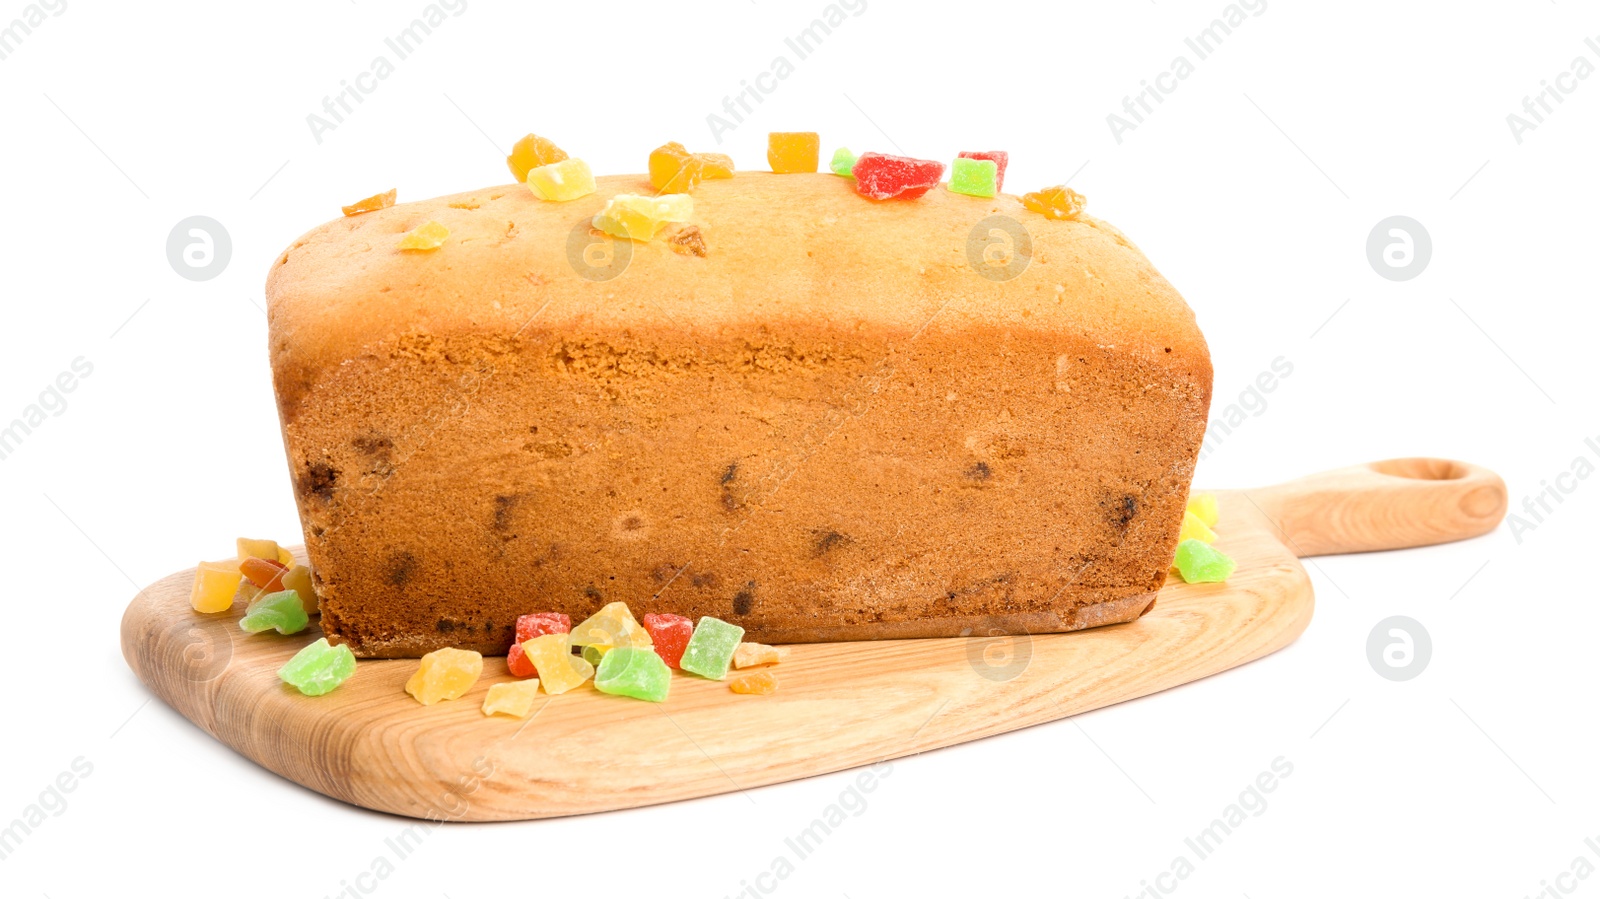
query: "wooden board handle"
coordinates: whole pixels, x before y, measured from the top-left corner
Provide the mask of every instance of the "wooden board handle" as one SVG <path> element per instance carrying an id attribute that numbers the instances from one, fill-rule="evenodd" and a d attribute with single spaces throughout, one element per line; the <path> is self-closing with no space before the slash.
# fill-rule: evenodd
<path id="1" fill-rule="evenodd" d="M 1407 458 L 1388 460 L 1329 471 L 1279 485 L 1245 492 L 1278 529 L 1286 545 L 1300 557 L 1404 548 L 1455 541 L 1485 534 L 1500 524 L 1507 507 L 1507 492 L 1501 477 L 1482 467 L 1456 461 L 1431 458 Z"/>

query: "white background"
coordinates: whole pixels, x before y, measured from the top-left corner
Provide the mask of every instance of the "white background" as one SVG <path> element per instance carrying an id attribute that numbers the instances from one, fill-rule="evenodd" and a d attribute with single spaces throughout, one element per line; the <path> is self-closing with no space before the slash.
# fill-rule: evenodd
<path id="1" fill-rule="evenodd" d="M 718 146 L 705 118 L 771 63 L 825 3 L 470 4 L 446 22 L 319 145 L 305 121 L 424 7 L 424 2 L 117 3 L 71 0 L 0 60 L 1 424 L 19 413 L 78 356 L 94 371 L 1 465 L 6 721 L 0 752 L 0 827 L 80 758 L 93 772 L 0 865 L 0 893 L 61 899 L 131 890 L 172 895 L 337 896 L 409 822 L 344 806 L 259 770 L 150 697 L 119 655 L 119 616 L 138 586 L 227 552 L 237 534 L 298 536 L 266 362 L 262 280 L 275 254 L 344 203 L 394 185 L 409 200 L 505 182 L 504 149 L 530 129 L 551 137 L 602 173 L 642 171 L 648 150 L 671 138 L 761 169 L 767 130 L 819 130 L 825 143 L 948 160 L 961 148 L 1008 148 L 1013 191 L 1070 182 L 1146 251 L 1195 308 L 1214 353 L 1218 410 L 1282 355 L 1294 371 L 1201 465 L 1200 486 L 1256 486 L 1354 462 L 1427 453 L 1482 463 L 1505 475 L 1515 511 L 1600 439 L 1594 380 L 1598 76 L 1584 81 L 1518 143 L 1505 117 L 1589 50 L 1600 15 L 1579 2 L 1271 4 L 1248 19 L 1137 128 L 1115 141 L 1105 117 L 1168 65 L 1227 4 L 1168 2 L 955 4 L 869 0 Z M 868 803 L 776 889 L 783 896 L 1019 895 L 1134 896 L 1278 756 L 1294 766 L 1267 804 L 1176 888 L 1180 896 L 1533 896 L 1600 838 L 1600 779 L 1595 763 L 1595 558 L 1600 478 L 1589 478 L 1533 530 L 1427 549 L 1316 560 L 1317 618 L 1288 650 L 1219 677 L 1077 718 L 896 762 Z M 449 826 L 434 833 L 376 892 L 396 896 L 648 894 L 733 897 L 856 777 L 850 773 L 658 808 L 546 822 Z M 1365 656 L 1368 631 L 1389 615 L 1413 616 L 1433 635 L 1433 658 L 1421 677 L 1399 684 L 1377 677 Z M 204 284 L 178 278 L 164 255 L 169 229 L 196 213 L 222 221 L 234 242 L 229 268 Z M 1364 248 L 1375 222 L 1399 213 L 1430 232 L 1434 254 L 1422 276 L 1400 284 L 1377 277 Z M 1600 875 L 1562 885 L 1600 897 Z M 664 889 L 653 872 L 668 862 L 684 866 Z M 26 5 L 0 0 L 0 28 Z"/>

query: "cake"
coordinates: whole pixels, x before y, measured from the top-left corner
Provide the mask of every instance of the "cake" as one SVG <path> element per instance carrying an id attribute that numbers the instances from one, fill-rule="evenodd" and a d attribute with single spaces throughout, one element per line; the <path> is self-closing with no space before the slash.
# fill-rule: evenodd
<path id="1" fill-rule="evenodd" d="M 589 219 L 616 193 L 653 193 L 643 175 L 599 177 L 596 193 L 563 203 L 541 201 L 519 184 L 400 205 L 335 220 L 304 235 L 275 261 L 267 282 L 271 363 L 287 458 L 328 639 L 363 657 L 415 657 L 444 646 L 505 654 L 519 614 L 552 609 L 578 620 L 617 599 L 636 611 L 723 618 L 763 643 L 1055 632 L 1133 620 L 1150 607 L 1171 563 L 1209 407 L 1212 372 L 1207 346 L 1185 301 L 1118 230 L 1089 216 L 1053 222 L 1005 194 L 987 200 L 936 189 L 913 201 L 868 201 L 835 174 L 742 173 L 693 187 L 693 221 L 649 242 L 617 241 L 590 230 Z M 448 228 L 449 240 L 430 253 L 397 250 L 402 235 L 431 220 Z M 979 272 L 986 252 L 1012 252 L 1011 278 Z"/>

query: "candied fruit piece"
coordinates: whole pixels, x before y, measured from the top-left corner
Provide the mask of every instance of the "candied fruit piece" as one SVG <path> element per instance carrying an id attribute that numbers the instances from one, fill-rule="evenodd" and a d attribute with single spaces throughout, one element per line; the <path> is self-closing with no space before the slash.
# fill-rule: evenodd
<path id="1" fill-rule="evenodd" d="M 1186 583 L 1217 583 L 1226 581 L 1236 566 L 1233 560 L 1210 545 L 1194 538 L 1180 543 L 1177 548 L 1174 563 Z"/>
<path id="2" fill-rule="evenodd" d="M 744 628 L 707 616 L 700 619 L 684 650 L 679 666 L 681 670 L 719 681 L 725 677 L 730 664 L 744 633 Z"/>
<path id="3" fill-rule="evenodd" d="M 236 538 L 237 557 L 240 562 L 250 558 L 255 558 L 281 561 L 280 545 L 275 540 L 244 538 Z"/>
<path id="4" fill-rule="evenodd" d="M 530 133 L 516 142 L 507 160 L 508 167 L 518 182 L 524 182 L 530 169 L 567 160 L 568 155 L 550 140 Z"/>
<path id="5" fill-rule="evenodd" d="M 936 161 L 869 152 L 860 155 L 851 170 L 856 180 L 856 189 L 859 194 L 877 200 L 893 198 L 912 199 L 919 197 L 938 184 L 944 170 L 944 164 Z"/>
<path id="6" fill-rule="evenodd" d="M 507 667 L 510 674 L 520 678 L 531 678 L 537 676 L 537 671 L 532 662 L 526 655 L 521 643 L 515 642 L 509 648 L 507 656 Z"/>
<path id="7" fill-rule="evenodd" d="M 483 703 L 482 710 L 485 716 L 501 714 L 517 718 L 526 718 L 533 706 L 538 691 L 539 681 L 535 679 L 512 682 L 497 683 L 490 686 Z"/>
<path id="8" fill-rule="evenodd" d="M 279 546 L 277 560 L 286 567 L 292 567 L 297 564 L 294 555 L 288 548 Z"/>
<path id="9" fill-rule="evenodd" d="M 331 646 L 324 636 L 303 648 L 278 670 L 278 675 L 284 682 L 293 686 L 301 693 L 308 696 L 318 696 L 326 694 L 340 685 L 353 674 L 356 668 L 356 660 L 348 645 Z"/>
<path id="10" fill-rule="evenodd" d="M 994 161 L 959 157 L 953 161 L 949 186 L 950 192 L 984 198 L 993 198 L 997 192 L 997 165 Z"/>
<path id="11" fill-rule="evenodd" d="M 410 251 L 430 251 L 442 246 L 449 235 L 449 229 L 435 221 L 429 221 L 407 233 L 398 243 L 398 249 Z"/>
<path id="12" fill-rule="evenodd" d="M 241 630 L 251 633 L 259 633 L 269 629 L 285 635 L 298 633 L 307 627 L 309 620 L 298 594 L 290 589 L 264 594 L 249 604 L 245 615 L 240 621 Z"/>
<path id="13" fill-rule="evenodd" d="M 840 147 L 834 151 L 830 163 L 830 169 L 834 174 L 847 177 L 853 177 L 852 169 L 858 158 L 848 148 Z"/>
<path id="14" fill-rule="evenodd" d="M 997 167 L 995 182 L 996 193 L 1003 190 L 1003 183 L 1008 162 L 1008 153 L 1004 151 L 963 151 L 958 154 L 958 158 L 963 158 L 979 160 L 989 160 L 995 162 Z"/>
<path id="15" fill-rule="evenodd" d="M 295 564 L 288 569 L 282 576 L 281 582 L 283 589 L 294 591 L 298 596 L 306 613 L 312 615 L 319 613 L 318 599 L 313 584 L 310 569 L 306 566 Z"/>
<path id="16" fill-rule="evenodd" d="M 274 592 L 283 589 L 282 578 L 287 572 L 287 568 L 275 559 L 268 559 L 252 557 L 241 561 L 238 567 L 244 578 L 257 587 L 270 592 Z"/>
<path id="17" fill-rule="evenodd" d="M 1219 514 L 1217 499 L 1214 494 L 1200 494 L 1191 497 L 1186 506 L 1187 511 L 1191 512 L 1209 527 L 1215 528 L 1218 522 Z"/>
<path id="18" fill-rule="evenodd" d="M 668 222 L 686 222 L 693 214 L 693 201 L 687 194 L 677 193 L 652 197 L 630 194 L 619 194 L 611 198 L 606 205 L 592 220 L 593 226 L 613 236 L 639 241 L 650 241 Z"/>
<path id="19" fill-rule="evenodd" d="M 521 644 L 538 636 L 556 633 L 566 633 L 571 630 L 570 619 L 566 614 L 553 612 L 542 612 L 523 615 L 517 619 L 515 640 L 508 651 L 507 661 L 508 669 L 514 676 L 526 678 L 536 676 L 537 672 L 535 667 L 524 651 Z"/>
<path id="20" fill-rule="evenodd" d="M 1191 539 L 1195 539 L 1208 544 L 1214 542 L 1216 535 L 1200 518 L 1191 512 L 1186 511 L 1180 529 L 1179 542 Z"/>
<path id="21" fill-rule="evenodd" d="M 1080 194 L 1063 185 L 1059 185 L 1034 192 L 1025 193 L 1021 199 L 1025 208 L 1041 214 L 1050 219 L 1061 220 L 1074 220 L 1081 214 L 1086 205 L 1086 199 Z"/>
<path id="22" fill-rule="evenodd" d="M 531 192 L 541 200 L 565 202 L 595 193 L 596 186 L 593 174 L 587 163 L 580 159 L 570 158 L 563 161 L 537 167 L 528 172 L 526 182 Z"/>
<path id="23" fill-rule="evenodd" d="M 242 579 L 238 561 L 230 560 L 222 562 L 201 562 L 197 565 L 195 582 L 192 589 L 190 599 L 192 608 L 198 612 L 211 613 L 226 611 L 231 608 Z"/>
<path id="24" fill-rule="evenodd" d="M 702 180 L 733 178 L 734 169 L 732 158 L 723 154 L 705 153 L 689 153 L 683 145 L 676 142 L 669 142 L 651 152 L 648 162 L 650 182 L 658 193 L 686 193 Z"/>
<path id="25" fill-rule="evenodd" d="M 579 654 L 582 659 L 597 668 L 603 659 L 608 648 L 601 645 L 592 644 L 582 646 Z"/>
<path id="26" fill-rule="evenodd" d="M 820 151 L 820 136 L 814 132 L 769 132 L 767 156 L 772 173 L 813 173 L 817 171 Z"/>
<path id="27" fill-rule="evenodd" d="M 523 650 L 538 670 L 541 683 L 547 694 L 556 695 L 579 686 L 595 673 L 592 664 L 572 654 L 571 634 L 555 633 L 538 636 L 522 644 Z"/>
<path id="28" fill-rule="evenodd" d="M 431 705 L 442 700 L 454 700 L 465 694 L 479 679 L 483 666 L 482 656 L 475 651 L 452 648 L 445 648 L 430 652 L 423 656 L 417 670 L 406 683 L 405 690 L 423 705 Z"/>
<path id="29" fill-rule="evenodd" d="M 698 226 L 693 224 L 680 227 L 669 233 L 666 238 L 669 247 L 680 254 L 691 255 L 704 258 L 707 254 L 707 250 L 702 231 Z"/>
<path id="30" fill-rule="evenodd" d="M 606 653 L 595 673 L 595 688 L 601 692 L 661 703 L 668 697 L 672 670 L 652 649 L 622 646 Z"/>
<path id="31" fill-rule="evenodd" d="M 770 671 L 765 670 L 739 676 L 729 681 L 729 687 L 732 692 L 742 694 L 769 695 L 776 691 L 778 684 L 776 674 Z"/>
<path id="32" fill-rule="evenodd" d="M 603 650 L 620 646 L 651 647 L 651 634 L 637 622 L 625 602 L 611 602 L 572 629 L 570 643 L 578 646 L 599 645 Z"/>
<path id="33" fill-rule="evenodd" d="M 386 192 L 376 194 L 360 200 L 353 204 L 340 207 L 345 216 L 351 216 L 391 207 L 395 204 L 397 189 L 391 189 Z"/>
<path id="34" fill-rule="evenodd" d="M 777 664 L 783 655 L 777 647 L 756 643 L 743 642 L 739 644 L 736 649 L 732 661 L 732 666 L 736 669 L 740 669 L 769 664 Z"/>
<path id="35" fill-rule="evenodd" d="M 694 622 L 690 619 L 676 614 L 664 613 L 649 613 L 642 617 L 641 624 L 650 635 L 653 647 L 665 663 L 671 668 L 679 668 L 682 656 L 694 630 Z"/>

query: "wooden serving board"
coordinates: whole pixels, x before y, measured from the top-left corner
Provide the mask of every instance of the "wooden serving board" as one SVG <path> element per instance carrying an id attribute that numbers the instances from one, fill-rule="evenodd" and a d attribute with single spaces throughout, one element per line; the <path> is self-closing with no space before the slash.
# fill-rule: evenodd
<path id="1" fill-rule="evenodd" d="M 1188 585 L 1171 578 L 1149 614 L 1130 623 L 1065 634 L 796 645 L 777 669 L 781 689 L 767 697 L 734 695 L 724 683 L 677 675 L 668 702 L 655 704 L 600 694 L 589 686 L 540 700 L 529 720 L 483 716 L 479 707 L 490 684 L 508 679 L 503 659 L 486 659 L 483 679 L 462 699 L 424 708 L 402 690 L 415 660 L 364 660 L 347 683 L 324 697 L 305 697 L 280 682 L 275 671 L 295 652 L 321 635 L 315 626 L 294 637 L 243 634 L 233 614 L 200 616 L 187 605 L 193 570 L 170 575 L 135 596 L 122 619 L 122 647 L 129 665 L 156 695 L 229 747 L 286 778 L 350 804 L 420 818 L 479 821 L 530 819 L 618 809 L 741 790 L 877 762 L 1038 724 L 1174 687 L 1265 656 L 1293 641 L 1311 621 L 1312 587 L 1297 557 L 1424 545 L 1478 536 L 1498 525 L 1507 505 L 1501 478 L 1477 466 L 1435 459 L 1406 459 L 1341 469 L 1271 488 L 1220 493 L 1219 547 L 1239 564 L 1228 584 Z"/>

